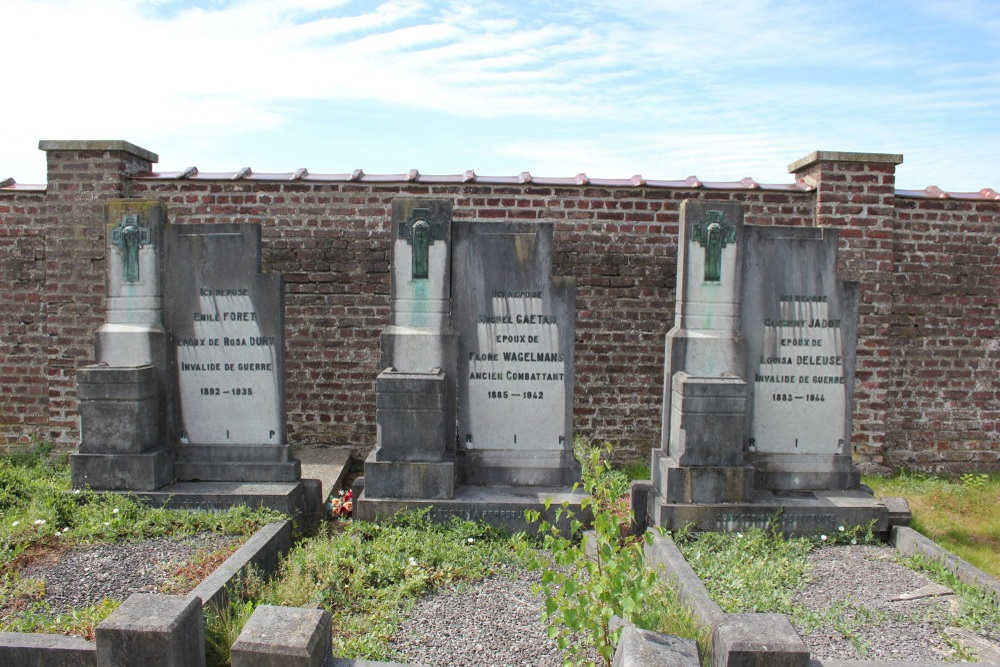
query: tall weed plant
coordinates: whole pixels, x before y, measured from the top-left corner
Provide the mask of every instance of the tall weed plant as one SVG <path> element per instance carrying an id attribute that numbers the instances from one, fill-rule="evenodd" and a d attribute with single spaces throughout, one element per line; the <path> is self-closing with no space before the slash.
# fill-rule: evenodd
<path id="1" fill-rule="evenodd" d="M 547 632 L 572 659 L 583 662 L 593 649 L 609 666 L 622 629 L 621 624 L 612 622 L 616 617 L 646 629 L 655 627 L 660 619 L 659 607 L 648 604 L 647 596 L 658 583 L 657 575 L 643 561 L 643 539 L 629 538 L 630 510 L 625 495 L 628 490 L 628 476 L 612 469 L 606 457 L 611 445 L 586 451 L 580 456 L 585 490 L 590 495 L 580 501 L 580 511 L 593 513 L 592 530 L 583 534 L 584 524 L 567 502 L 556 507 L 554 523 L 543 520 L 540 511 L 525 511 L 529 522 L 538 523 L 543 547 L 551 553 L 551 561 L 544 555 L 537 555 L 531 565 L 544 571 L 539 589 L 546 595 L 542 620 L 548 624 Z M 558 527 L 567 523 L 571 534 L 567 535 Z M 551 509 L 551 500 L 547 500 L 546 509 Z"/>

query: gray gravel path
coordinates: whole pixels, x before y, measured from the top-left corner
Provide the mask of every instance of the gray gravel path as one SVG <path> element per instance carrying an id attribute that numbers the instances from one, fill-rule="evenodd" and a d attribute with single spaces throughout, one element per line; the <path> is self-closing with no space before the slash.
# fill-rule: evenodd
<path id="1" fill-rule="evenodd" d="M 802 627 L 797 628 L 812 651 L 814 659 L 870 659 L 900 661 L 942 661 L 955 660 L 943 634 L 952 605 L 956 603 L 954 596 L 932 597 L 910 600 L 894 600 L 899 596 L 932 584 L 927 577 L 893 561 L 896 551 L 889 546 L 846 545 L 827 547 L 810 553 L 811 581 L 796 597 L 795 601 L 811 611 L 828 614 L 828 624 L 809 632 Z M 838 626 L 855 640 L 846 639 Z"/>
<path id="2" fill-rule="evenodd" d="M 216 534 L 201 534 L 180 539 L 160 538 L 125 543 L 74 548 L 61 555 L 55 562 L 34 564 L 21 571 L 21 577 L 42 579 L 45 583 L 45 599 L 55 614 L 96 604 L 105 599 L 123 601 L 136 592 L 154 592 L 168 581 L 168 568 L 180 564 L 200 551 L 214 551 L 239 541 L 239 537 Z"/>
<path id="3" fill-rule="evenodd" d="M 531 591 L 532 584 L 540 582 L 541 572 L 507 568 L 503 572 L 473 585 L 427 595 L 418 600 L 406 621 L 400 626 L 392 646 L 403 653 L 410 662 L 421 665 L 457 667 L 555 667 L 562 664 L 562 656 L 554 641 L 548 638 L 544 625 L 539 619 L 544 599 Z"/>

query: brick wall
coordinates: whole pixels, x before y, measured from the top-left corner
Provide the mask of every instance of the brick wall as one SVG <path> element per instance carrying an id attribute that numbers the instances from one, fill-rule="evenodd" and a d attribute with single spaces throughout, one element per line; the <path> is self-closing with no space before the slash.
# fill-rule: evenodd
<path id="1" fill-rule="evenodd" d="M 0 335 L 0 443 L 28 443 L 44 437 L 48 419 L 48 389 L 46 364 L 47 347 L 43 301 L 45 290 L 45 238 L 36 224 L 44 207 L 44 193 L 0 190 Z"/>
<path id="2" fill-rule="evenodd" d="M 896 465 L 963 471 L 972 465 L 999 470 L 997 427 L 997 256 L 992 242 L 1000 216 L 1000 201 L 955 202 L 897 196 L 893 176 L 899 156 L 816 153 L 792 165 L 801 186 L 758 187 L 753 181 L 727 184 L 558 181 L 496 182 L 475 178 L 445 182 L 407 176 L 391 179 L 313 177 L 303 180 L 252 175 L 245 178 L 146 174 L 151 155 L 132 146 L 133 152 L 49 151 L 50 183 L 45 195 L 34 195 L 40 214 L 1 211 L 0 229 L 32 226 L 43 243 L 47 274 L 24 291 L 45 287 L 39 296 L 44 323 L 46 396 L 34 405 L 47 405 L 45 436 L 64 443 L 75 440 L 72 372 L 92 358 L 93 336 L 103 317 L 104 250 L 102 200 L 114 196 L 162 199 L 172 223 L 253 222 L 263 225 L 265 270 L 283 273 L 286 281 L 287 414 L 290 443 L 348 444 L 365 453 L 374 443 L 374 379 L 378 371 L 378 337 L 389 316 L 389 227 L 391 199 L 401 196 L 452 197 L 455 219 L 555 221 L 555 271 L 577 281 L 575 431 L 594 442 L 612 440 L 621 460 L 644 458 L 660 438 L 664 336 L 673 323 L 679 204 L 685 197 L 744 202 L 747 224 L 834 225 L 841 231 L 841 277 L 861 282 L 862 298 L 853 450 L 864 467 L 880 471 Z M 932 275 L 952 275 L 963 262 L 963 244 L 981 245 L 943 304 L 935 291 L 946 287 Z M 0 244 L 5 276 L 17 253 Z M 6 428 L 5 440 L 21 437 L 19 428 Z M 7 415 L 12 405 L 4 393 L 0 407 Z"/>
<path id="3" fill-rule="evenodd" d="M 1000 227 L 1000 202 L 898 198 L 898 230 L 893 247 L 894 261 L 892 331 L 887 345 L 893 352 L 890 377 L 887 455 L 890 465 L 956 473 L 1000 468 L 1000 264 L 1000 246 L 996 241 Z"/>

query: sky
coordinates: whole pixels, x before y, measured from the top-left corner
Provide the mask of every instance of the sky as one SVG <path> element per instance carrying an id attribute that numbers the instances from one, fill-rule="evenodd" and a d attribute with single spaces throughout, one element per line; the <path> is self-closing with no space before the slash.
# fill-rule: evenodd
<path id="1" fill-rule="evenodd" d="M 787 165 L 815 150 L 902 153 L 896 187 L 917 190 L 933 184 L 949 191 L 1000 190 L 1000 0 L 566 0 L 491 2 L 475 0 L 0 0 L 0 176 L 24 184 L 45 182 L 45 160 L 37 141 L 65 139 L 123 139 L 160 155 L 157 171 L 236 171 L 249 165 L 255 172 L 382 173 L 458 174 L 471 169 L 480 175 L 587 176 L 609 178 L 736 180 L 749 176 L 762 183 L 792 183 Z"/>

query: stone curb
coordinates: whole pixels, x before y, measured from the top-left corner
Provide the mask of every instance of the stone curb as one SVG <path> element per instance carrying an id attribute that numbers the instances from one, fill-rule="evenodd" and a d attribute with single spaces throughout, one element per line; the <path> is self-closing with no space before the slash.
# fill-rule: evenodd
<path id="1" fill-rule="evenodd" d="M 671 538 L 654 534 L 653 541 L 645 546 L 645 557 L 647 562 L 654 567 L 662 578 L 673 582 L 680 598 L 691 610 L 699 627 L 714 628 L 727 616 L 710 597 L 704 584 L 685 559 Z"/>
<path id="2" fill-rule="evenodd" d="M 741 617 L 762 616 L 753 614 L 727 614 L 709 597 L 707 589 L 670 538 L 654 534 L 653 542 L 645 547 L 646 561 L 653 566 L 661 577 L 673 582 L 681 600 L 691 610 L 697 624 L 701 627 L 709 627 L 713 630 L 711 651 L 714 664 L 728 664 L 725 655 L 727 647 L 715 647 L 719 628 L 731 621 L 737 620 Z M 889 544 L 902 554 L 910 556 L 918 553 L 937 560 L 964 582 L 984 589 L 1000 601 L 1000 582 L 995 578 L 973 566 L 909 527 L 892 526 Z M 934 667 L 943 664 L 938 662 L 908 662 L 853 660 L 807 660 L 808 667 L 909 667 Z M 1000 667 L 999 662 L 979 663 L 985 667 Z M 776 614 L 767 616 L 784 616 Z"/>
<path id="3" fill-rule="evenodd" d="M 937 561 L 964 583 L 978 587 L 989 593 L 1000 603 L 1000 581 L 988 574 L 980 570 L 911 528 L 900 526 L 893 526 L 890 536 L 890 544 L 895 547 L 897 551 L 907 556 L 919 554 Z"/>
<path id="4" fill-rule="evenodd" d="M 247 574 L 247 570 L 252 566 L 264 574 L 269 574 L 276 569 L 280 561 L 291 548 L 292 544 L 291 534 L 292 530 L 291 520 L 284 520 L 265 525 L 252 536 L 231 556 L 217 568 L 191 592 L 187 596 L 188 598 L 199 597 L 204 606 L 211 606 L 217 610 L 222 608 L 228 603 L 228 586 Z"/>
<path id="5" fill-rule="evenodd" d="M 228 599 L 227 587 L 246 573 L 248 567 L 253 566 L 265 573 L 273 572 L 283 556 L 291 549 L 291 521 L 284 520 L 268 524 L 256 532 L 231 556 L 190 593 L 183 597 L 185 601 L 199 598 L 202 605 L 211 605 L 217 609 L 225 605 Z M 58 664 L 70 667 L 94 667 L 98 665 L 96 644 L 77 637 L 40 633 L 0 633 L 0 667 L 26 667 Z"/>

